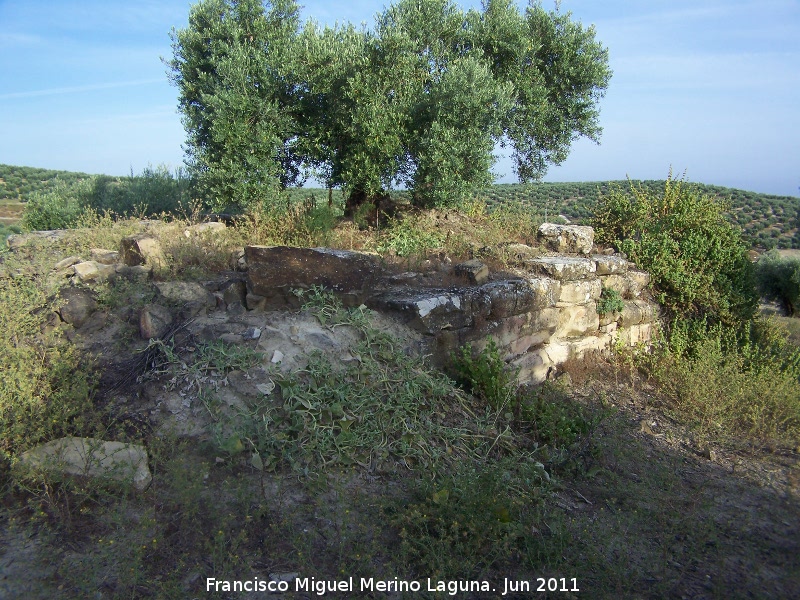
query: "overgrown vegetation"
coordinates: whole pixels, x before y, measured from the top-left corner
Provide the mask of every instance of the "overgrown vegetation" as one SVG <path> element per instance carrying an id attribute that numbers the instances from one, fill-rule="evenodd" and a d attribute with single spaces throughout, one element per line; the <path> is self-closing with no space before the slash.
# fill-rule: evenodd
<path id="1" fill-rule="evenodd" d="M 42 315 L 46 315 L 56 304 L 48 295 L 43 283 L 21 275 L 0 278 L 0 429 L 3 433 L 0 443 L 0 471 L 7 467 L 18 454 L 39 444 L 66 435 L 90 431 L 92 423 L 92 392 L 94 385 L 94 376 L 87 358 L 81 356 L 73 346 L 56 334 L 41 333 Z"/>
<path id="2" fill-rule="evenodd" d="M 671 324 L 662 340 L 649 355 L 641 355 L 640 362 L 647 374 L 653 377 L 669 400 L 671 408 L 679 419 L 692 425 L 697 433 L 707 439 L 738 443 L 753 443 L 759 445 L 793 447 L 800 441 L 800 349 L 788 341 L 786 331 L 772 321 L 755 321 L 737 329 L 699 321 L 679 320 Z"/>
<path id="3" fill-rule="evenodd" d="M 763 444 L 795 444 L 800 438 L 800 375 L 798 350 L 788 342 L 786 332 L 770 323 L 753 320 L 758 297 L 754 270 L 739 231 L 724 220 L 722 205 L 679 180 L 666 182 L 663 193 L 655 194 L 631 183 L 628 193 L 616 188 L 598 202 L 594 223 L 599 241 L 613 244 L 652 275 L 652 286 L 657 299 L 669 312 L 662 339 L 649 354 L 640 353 L 635 361 L 657 380 L 676 415 L 706 437 L 730 441 L 737 438 Z M 763 290 L 770 284 L 775 295 L 779 286 L 791 283 L 791 272 L 778 272 L 779 257 L 770 253 L 758 269 Z M 612 309 L 607 297 L 598 304 L 598 311 Z"/>
<path id="4" fill-rule="evenodd" d="M 616 290 L 609 288 L 604 288 L 601 293 L 601 296 L 597 304 L 597 310 L 598 314 L 603 315 L 610 313 L 619 312 L 624 309 L 624 301 L 620 293 Z"/>
<path id="5" fill-rule="evenodd" d="M 651 274 L 655 298 L 674 315 L 690 318 L 706 318 L 730 324 L 749 320 L 753 316 L 758 300 L 754 283 L 753 268 L 739 230 L 724 219 L 724 207 L 713 198 L 701 195 L 693 188 L 681 180 L 674 180 L 670 177 L 666 182 L 662 193 L 653 194 L 631 183 L 628 193 L 618 188 L 599 199 L 592 223 L 599 243 L 612 244 Z"/>
<path id="6" fill-rule="evenodd" d="M 800 257 L 782 257 L 777 251 L 773 250 L 763 255 L 756 265 L 756 275 L 760 294 L 767 299 L 779 302 L 788 316 L 794 316 L 800 306 Z"/>
<path id="7" fill-rule="evenodd" d="M 84 597 L 101 591 L 112 596 L 181 598 L 203 592 L 204 577 L 267 577 L 266 573 L 300 572 L 319 577 L 361 576 L 419 578 L 489 579 L 500 589 L 503 577 L 579 576 L 578 586 L 597 597 L 668 596 L 685 574 L 674 562 L 731 570 L 721 558 L 758 551 L 757 561 L 785 570 L 767 542 L 729 543 L 702 491 L 687 487 L 680 474 L 686 459 L 641 446 L 627 429 L 629 418 L 609 410 L 622 393 L 617 385 L 592 384 L 588 399 L 573 392 L 562 381 L 520 390 L 492 342 L 457 351 L 453 368 L 464 388 L 404 352 L 399 342 L 373 327 L 369 310 L 347 307 L 321 288 L 303 292 L 304 312 L 348 343 L 342 364 L 312 354 L 302 369 L 281 371 L 249 347 L 166 336 L 145 346 L 132 333 L 119 329 L 120 352 L 134 345 L 149 362 L 149 382 L 198 398 L 197 408 L 215 417 L 208 442 L 188 441 L 162 430 L 157 435 L 127 413 L 111 420 L 95 406 L 93 370 L 66 339 L 41 334 L 55 283 L 43 277 L 63 255 L 85 255 L 93 247 L 115 248 L 137 223 L 90 211 L 82 213 L 73 232 L 50 248 L 38 243 L 2 256 L 4 401 L 20 407 L 19 413 L 4 412 L 6 466 L 23 450 L 40 441 L 71 434 L 104 436 L 146 444 L 155 483 L 140 497 L 86 481 L 0 472 L 8 548 L 23 548 L 30 534 L 47 550 L 35 560 L 51 569 L 30 597 Z M 400 212 L 396 219 L 365 230 L 340 221 L 341 200 L 329 207 L 324 201 L 281 203 L 276 210 L 251 211 L 221 235 L 185 235 L 192 221 L 172 220 L 162 232 L 166 261 L 158 275 L 165 278 L 203 277 L 225 267 L 244 243 L 332 244 L 423 258 L 429 253 L 502 259 L 502 241 L 533 241 L 542 215 L 513 206 L 485 213 L 478 204 L 448 211 Z M 755 446 L 786 447 L 797 435 L 796 396 L 797 358 L 772 329 L 753 329 L 747 337 L 719 325 L 701 330 L 678 329 L 648 358 L 638 361 L 677 420 L 687 423 L 704 440 L 750 439 Z M 154 298 L 141 283 L 120 281 L 95 286 L 102 310 L 130 311 Z M 234 407 L 221 404 L 227 378 L 245 378 L 263 368 L 269 373 L 261 396 L 248 396 Z M 745 588 L 790 590 L 750 569 Z M 741 588 L 727 580 L 712 583 L 719 596 Z M 125 411 L 140 404 L 137 400 L 116 407 Z M 32 383 L 20 389 L 16 376 Z M 33 400 L 26 406 L 17 388 Z M 774 517 L 794 522 L 789 512 Z"/>

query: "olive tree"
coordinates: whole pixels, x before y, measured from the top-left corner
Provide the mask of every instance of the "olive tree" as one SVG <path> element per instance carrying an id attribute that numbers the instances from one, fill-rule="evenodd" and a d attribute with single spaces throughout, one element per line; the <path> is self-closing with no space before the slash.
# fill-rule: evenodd
<path id="1" fill-rule="evenodd" d="M 444 205 L 454 203 L 492 182 L 493 150 L 499 144 L 512 148 L 516 173 L 523 182 L 539 179 L 550 165 L 563 162 L 573 141 L 581 136 L 599 140 L 598 105 L 610 78 L 607 50 L 595 39 L 595 32 L 557 11 L 548 12 L 534 2 L 522 13 L 512 0 L 486 0 L 481 10 L 464 11 L 450 0 L 400 0 L 380 13 L 372 30 L 348 24 L 322 28 L 312 22 L 300 26 L 297 5 L 293 0 L 277 0 L 266 6 L 255 0 L 203 0 L 192 9 L 188 29 L 173 32 L 174 57 L 170 64 L 189 138 L 187 146 L 190 164 L 218 197 L 240 202 L 256 199 L 268 186 L 293 184 L 302 175 L 314 175 L 329 186 L 346 188 L 353 205 L 378 197 L 394 185 L 409 186 L 418 205 Z"/>

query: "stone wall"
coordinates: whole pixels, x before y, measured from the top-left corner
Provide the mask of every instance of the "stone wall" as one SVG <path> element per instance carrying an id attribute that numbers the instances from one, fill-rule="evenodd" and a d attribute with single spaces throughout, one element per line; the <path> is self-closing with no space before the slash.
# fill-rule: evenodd
<path id="1" fill-rule="evenodd" d="M 543 225 L 540 231 L 541 247 L 558 249 L 559 253 L 538 254 L 532 247 L 512 267 L 492 272 L 478 261 L 451 266 L 434 265 L 435 277 L 421 268 L 417 271 L 393 272 L 375 255 L 335 250 L 252 246 L 245 249 L 248 271 L 248 308 L 270 308 L 292 303 L 292 290 L 320 285 L 339 293 L 349 305 L 365 304 L 378 312 L 390 314 L 425 335 L 433 361 L 444 365 L 451 351 L 466 343 L 479 348 L 493 338 L 509 364 L 519 370 L 520 382 L 541 382 L 556 373 L 560 365 L 571 358 L 581 358 L 591 352 L 606 351 L 616 343 L 634 345 L 651 340 L 659 310 L 646 291 L 650 278 L 619 254 L 592 254 L 594 232 L 588 227 Z M 596 312 L 603 288 L 615 290 L 625 299 L 623 311 L 601 315 Z M 441 286 L 442 272 L 457 280 L 461 273 L 464 284 Z"/>

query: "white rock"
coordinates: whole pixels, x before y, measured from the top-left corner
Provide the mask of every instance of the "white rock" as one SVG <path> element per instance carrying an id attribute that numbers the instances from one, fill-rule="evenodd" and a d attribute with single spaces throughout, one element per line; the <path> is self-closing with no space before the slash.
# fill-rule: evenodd
<path id="1" fill-rule="evenodd" d="M 20 460 L 23 465 L 52 472 L 59 472 L 71 475 L 110 479 L 131 483 L 137 490 L 145 490 L 153 479 L 147 464 L 148 459 L 146 450 L 143 446 L 119 442 L 98 440 L 93 438 L 65 437 L 39 446 L 22 454 Z"/>

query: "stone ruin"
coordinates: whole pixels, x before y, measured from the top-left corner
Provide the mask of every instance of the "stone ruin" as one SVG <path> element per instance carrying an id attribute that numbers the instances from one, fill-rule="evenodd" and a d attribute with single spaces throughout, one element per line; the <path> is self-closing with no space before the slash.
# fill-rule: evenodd
<path id="1" fill-rule="evenodd" d="M 269 310 L 293 305 L 294 290 L 320 286 L 336 292 L 348 306 L 362 305 L 391 316 L 424 335 L 424 350 L 439 367 L 447 362 L 452 351 L 466 343 L 480 349 L 493 339 L 507 363 L 519 372 L 519 383 L 540 383 L 556 374 L 560 365 L 572 358 L 583 359 L 588 353 L 608 351 L 617 343 L 631 346 L 651 341 L 659 310 L 646 291 L 650 276 L 620 255 L 594 252 L 592 227 L 543 224 L 539 231 L 539 242 L 550 251 L 543 255 L 523 244 L 511 244 L 507 250 L 515 256 L 515 267 L 493 271 L 477 259 L 444 268 L 463 281 L 445 287 L 427 282 L 438 280 L 423 269 L 394 273 L 386 269 L 378 256 L 357 252 L 316 248 L 248 246 L 245 250 L 247 292 L 245 302 L 248 309 Z M 599 315 L 598 302 L 604 289 L 616 290 L 624 300 L 624 309 Z"/>
<path id="2" fill-rule="evenodd" d="M 374 309 L 373 324 L 393 337 L 406 352 L 429 356 L 436 367 L 448 364 L 452 351 L 467 343 L 480 350 L 491 338 L 522 383 L 540 383 L 555 376 L 566 361 L 608 351 L 616 344 L 633 345 L 650 342 L 657 324 L 658 307 L 646 292 L 650 277 L 621 255 L 595 249 L 591 227 L 545 224 L 539 229 L 539 249 L 516 243 L 502 247 L 506 260 L 493 266 L 476 258 L 453 265 L 446 256 L 406 263 L 369 253 L 319 248 L 249 246 L 233 253 L 229 270 L 208 281 L 150 281 L 166 261 L 160 242 L 157 223 L 147 222 L 139 234 L 123 239 L 119 250 L 91 249 L 89 260 L 73 255 L 57 262 L 48 276 L 60 282 L 62 305 L 49 319 L 47 328 L 67 324 L 67 336 L 94 351 L 109 355 L 109 343 L 119 335 L 120 319 L 137 324 L 141 340 L 162 339 L 184 322 L 196 340 L 250 345 L 265 355 L 265 360 L 284 371 L 302 368 L 310 352 L 324 352 L 332 362 L 355 360 L 348 349 L 353 342 L 348 328 L 326 328 L 309 314 L 296 312 L 303 302 L 298 291 L 319 287 L 332 291 L 348 306 Z M 64 438 L 27 452 L 24 461 L 38 468 L 56 468 L 66 473 L 128 479 L 139 490 L 149 483 L 146 454 L 142 447 L 80 438 Z M 123 389 L 115 393 L 121 406 L 138 405 L 153 424 L 185 435 L 203 436 L 210 423 L 207 411 L 197 399 L 179 390 L 168 391 L 163 384 L 153 380 L 140 391 L 145 402 L 126 398 Z M 129 308 L 113 319 L 101 309 L 89 284 L 122 277 L 150 287 L 154 299 L 139 309 Z M 274 388 L 268 367 L 227 374 L 223 388 L 213 381 L 222 403 L 235 409 L 244 397 L 269 395 Z M 622 311 L 598 314 L 598 305 L 604 288 L 617 291 L 623 300 Z M 32 238 L 57 239 L 59 232 L 41 232 L 8 238 L 12 252 L 24 247 Z M 186 228 L 184 236 L 213 235 L 225 229 L 225 224 L 209 223 Z"/>
<path id="3" fill-rule="evenodd" d="M 167 305 L 184 305 L 181 316 L 157 302 L 143 308 L 137 316 L 143 339 L 158 338 L 175 318 L 200 317 L 259 328 L 259 315 L 301 306 L 297 291 L 318 286 L 335 292 L 348 307 L 363 305 L 412 330 L 418 341 L 412 350 L 430 356 L 436 366 L 446 365 L 453 350 L 467 343 L 480 350 L 492 338 L 510 366 L 518 370 L 520 383 L 540 383 L 557 374 L 560 366 L 570 359 L 583 359 L 588 353 L 609 351 L 616 343 L 631 346 L 651 341 L 658 318 L 658 307 L 646 290 L 651 277 L 621 255 L 596 249 L 592 227 L 543 223 L 538 232 L 539 249 L 518 243 L 504 246 L 505 262 L 492 268 L 477 258 L 453 265 L 447 257 L 410 263 L 391 262 L 374 253 L 318 248 L 248 246 L 232 257 L 231 269 L 209 282 L 154 282 L 154 288 Z M 146 222 L 145 232 L 123 239 L 119 251 L 94 249 L 90 261 L 71 256 L 57 263 L 51 276 L 59 278 L 70 277 L 75 284 L 90 283 L 117 276 L 147 281 L 165 260 L 154 223 Z M 83 288 L 67 287 L 61 292 L 66 301 L 59 314 L 61 320 L 89 332 L 94 325 L 84 304 L 92 302 Z M 624 301 L 622 311 L 600 314 L 597 307 L 604 289 L 616 290 Z M 186 228 L 184 236 L 213 235 L 226 229 L 223 223 L 207 223 Z M 227 336 L 233 344 L 248 339 L 217 326 L 211 336 Z M 9 238 L 11 249 L 23 246 L 28 235 Z"/>

